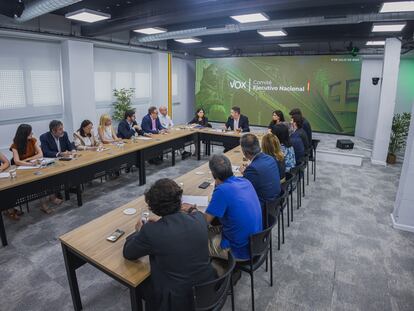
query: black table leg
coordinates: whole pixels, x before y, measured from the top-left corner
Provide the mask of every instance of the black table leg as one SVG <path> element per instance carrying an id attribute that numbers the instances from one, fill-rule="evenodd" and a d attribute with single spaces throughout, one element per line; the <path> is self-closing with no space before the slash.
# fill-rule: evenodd
<path id="1" fill-rule="evenodd" d="M 79 207 L 83 205 L 82 198 L 82 190 L 81 185 L 77 185 L 76 187 L 77 203 Z"/>
<path id="2" fill-rule="evenodd" d="M 0 210 L 0 233 L 2 244 L 3 246 L 7 246 L 8 245 L 6 233 L 3 220 L 2 213 Z"/>
<path id="3" fill-rule="evenodd" d="M 67 185 L 66 184 L 64 189 L 65 195 L 65 199 L 66 201 L 70 200 L 70 195 L 69 186 Z"/>
<path id="4" fill-rule="evenodd" d="M 140 294 L 139 293 L 138 288 L 136 288 L 130 287 L 130 292 L 131 306 L 131 310 L 134 311 L 141 311 L 143 310 L 142 305 L 142 298 Z"/>
<path id="5" fill-rule="evenodd" d="M 81 260 L 79 257 L 72 253 L 72 251 L 66 246 L 62 243 L 62 248 L 65 264 L 69 284 L 74 308 L 75 311 L 79 311 L 82 310 L 82 305 L 76 273 L 76 269 L 87 262 Z"/>
<path id="6" fill-rule="evenodd" d="M 201 145 L 200 138 L 198 135 L 197 138 L 195 140 L 195 144 L 197 156 L 197 160 L 200 160 L 201 158 Z"/>
<path id="7" fill-rule="evenodd" d="M 172 148 L 172 157 L 171 162 L 172 160 L 172 166 L 175 166 L 175 159 L 176 161 L 175 156 L 175 150 L 176 149 Z"/>
<path id="8" fill-rule="evenodd" d="M 139 184 L 140 186 L 145 184 L 146 183 L 146 179 L 145 162 L 145 157 L 144 152 L 142 149 L 139 154 Z"/>

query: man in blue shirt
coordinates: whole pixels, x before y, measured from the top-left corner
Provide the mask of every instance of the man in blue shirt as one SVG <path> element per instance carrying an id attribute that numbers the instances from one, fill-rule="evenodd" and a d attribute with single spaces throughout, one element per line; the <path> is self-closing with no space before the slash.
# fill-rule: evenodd
<path id="1" fill-rule="evenodd" d="M 243 176 L 251 182 L 256 192 L 263 211 L 265 206 L 265 201 L 276 199 L 281 193 L 279 169 L 276 160 L 272 157 L 261 152 L 260 144 L 256 135 L 252 134 L 246 134 L 241 137 L 240 142 L 241 148 L 244 155 L 251 163 L 246 167 L 242 166 L 240 170 L 243 174 Z"/>
<path id="2" fill-rule="evenodd" d="M 243 260 L 249 259 L 249 236 L 262 230 L 262 214 L 258 197 L 252 185 L 247 179 L 233 176 L 232 166 L 230 161 L 225 155 L 213 155 L 209 161 L 209 167 L 215 180 L 215 188 L 209 205 L 205 214 L 208 223 L 211 223 L 216 216 L 222 225 L 221 232 L 218 230 L 210 230 L 209 235 L 209 248 L 211 256 L 220 258 L 227 259 L 228 252 L 231 248 L 232 253 L 236 259 Z"/>

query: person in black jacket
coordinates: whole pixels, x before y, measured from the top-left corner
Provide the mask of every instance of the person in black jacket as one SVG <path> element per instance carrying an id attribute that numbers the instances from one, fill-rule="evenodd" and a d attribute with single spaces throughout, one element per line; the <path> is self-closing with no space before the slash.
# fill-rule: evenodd
<path id="1" fill-rule="evenodd" d="M 296 134 L 299 136 L 302 141 L 305 151 L 309 149 L 310 147 L 310 143 L 308 139 L 308 135 L 307 134 L 303 128 L 303 118 L 302 116 L 298 114 L 294 114 L 293 116 L 292 114 L 291 123 L 292 123 L 293 133 L 290 135 Z"/>
<path id="2" fill-rule="evenodd" d="M 309 143 L 312 144 L 312 130 L 311 126 L 309 122 L 306 118 L 304 118 L 302 113 L 300 109 L 296 108 L 294 108 L 289 113 L 291 117 L 296 114 L 300 115 L 303 119 L 303 130 L 306 132 L 308 140 Z"/>
<path id="3" fill-rule="evenodd" d="M 245 132 L 250 132 L 249 123 L 248 117 L 241 114 L 241 111 L 239 107 L 235 106 L 231 108 L 231 116 L 229 116 L 227 121 L 225 124 L 225 128 L 227 129 L 231 128 L 230 129 L 234 131 Z"/>
<path id="4" fill-rule="evenodd" d="M 137 231 L 127 238 L 123 250 L 124 257 L 129 260 L 135 260 L 146 255 L 150 255 L 151 276 L 142 284 L 141 293 L 144 299 L 149 306 L 151 311 L 166 310 L 176 310 L 185 311 L 194 309 L 192 301 L 192 286 L 212 280 L 216 277 L 216 273 L 210 262 L 208 244 L 208 226 L 203 214 L 188 204 L 182 206 L 181 200 L 183 191 L 175 181 L 166 178 L 159 180 L 145 192 L 145 200 L 152 212 L 161 217 L 158 221 L 151 216 L 146 224 L 142 224 L 141 218 L 136 225 Z"/>
<path id="5" fill-rule="evenodd" d="M 198 108 L 200 109 L 197 109 L 195 116 L 188 124 L 193 124 L 205 127 L 212 127 L 210 123 L 209 124 L 208 119 L 205 115 L 205 112 L 203 108 Z"/>
<path id="6" fill-rule="evenodd" d="M 135 110 L 126 110 L 124 114 L 124 119 L 120 121 L 119 125 L 118 126 L 118 131 L 117 136 L 120 138 L 125 139 L 129 139 L 137 133 L 139 135 L 144 135 L 143 131 L 137 123 L 136 120 Z"/>

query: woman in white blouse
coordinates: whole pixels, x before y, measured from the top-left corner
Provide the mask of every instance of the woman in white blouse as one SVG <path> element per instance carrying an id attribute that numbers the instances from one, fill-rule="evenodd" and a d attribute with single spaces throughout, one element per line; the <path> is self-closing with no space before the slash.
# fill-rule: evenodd
<path id="1" fill-rule="evenodd" d="M 104 115 L 101 115 L 98 129 L 98 133 L 100 141 L 105 144 L 111 143 L 115 141 L 119 141 L 122 139 L 118 138 L 112 125 L 112 121 L 111 117 L 107 114 L 102 114 Z"/>
<path id="2" fill-rule="evenodd" d="M 84 120 L 81 124 L 81 125 L 78 131 L 74 133 L 73 138 L 74 136 L 74 144 L 77 150 L 96 150 L 99 145 L 99 142 L 95 137 L 92 130 L 93 129 L 93 125 L 91 121 L 89 120 Z"/>

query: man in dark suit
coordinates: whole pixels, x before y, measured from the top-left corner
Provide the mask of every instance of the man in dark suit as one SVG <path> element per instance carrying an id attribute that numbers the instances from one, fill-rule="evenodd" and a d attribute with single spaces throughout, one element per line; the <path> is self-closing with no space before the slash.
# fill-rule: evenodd
<path id="1" fill-rule="evenodd" d="M 62 121 L 56 120 L 52 120 L 49 125 L 49 132 L 45 133 L 40 136 L 41 147 L 44 157 L 52 158 L 59 157 L 66 157 L 70 155 L 75 149 L 72 143 L 70 142 L 67 134 L 64 130 Z"/>
<path id="2" fill-rule="evenodd" d="M 306 132 L 308 140 L 309 143 L 312 144 L 312 131 L 311 126 L 308 120 L 305 118 L 304 117 L 300 109 L 296 108 L 294 108 L 289 113 L 291 117 L 296 114 L 300 115 L 303 119 L 303 130 Z"/>
<path id="3" fill-rule="evenodd" d="M 266 201 L 275 199 L 279 196 L 281 191 L 280 182 L 280 177 L 278 165 L 274 158 L 264 153 L 262 153 L 259 141 L 256 135 L 252 134 L 246 134 L 241 137 L 240 142 L 243 154 L 247 159 L 251 161 L 249 165 L 245 167 L 241 166 L 240 170 L 244 177 L 250 181 L 255 189 L 257 194 L 263 211 L 265 206 Z"/>
<path id="4" fill-rule="evenodd" d="M 295 115 L 292 115 L 291 121 L 293 132 L 290 136 L 299 136 L 304 146 L 305 151 L 309 149 L 310 148 L 310 144 L 307 133 L 305 131 L 303 127 L 304 121 L 303 117 L 302 116 L 298 114 L 293 114 Z"/>
<path id="5" fill-rule="evenodd" d="M 141 293 L 150 310 L 178 310 L 183 311 L 194 310 L 192 299 L 192 287 L 197 284 L 212 280 L 217 276 L 210 262 L 208 244 L 208 226 L 203 214 L 190 205 L 182 205 L 181 200 L 183 191 L 174 180 L 165 178 L 157 181 L 145 194 L 145 200 L 152 212 L 159 217 L 150 217 L 144 225 L 140 218 L 136 226 L 136 232 L 127 237 L 123 251 L 124 257 L 129 260 L 135 260 L 149 254 L 151 270 L 151 276 L 140 286 Z"/>
<path id="6" fill-rule="evenodd" d="M 129 139 L 136 134 L 140 135 L 144 135 L 144 133 L 137 123 L 136 120 L 135 110 L 126 110 L 124 114 L 124 119 L 120 121 L 119 125 L 118 126 L 118 131 L 117 136 L 120 138 L 125 139 Z"/>
<path id="7" fill-rule="evenodd" d="M 248 117 L 241 114 L 240 108 L 236 106 L 233 106 L 231 110 L 231 116 L 229 116 L 227 121 L 225 124 L 225 128 L 227 129 L 231 128 L 230 129 L 234 131 L 245 132 L 250 132 L 249 123 Z"/>
<path id="8" fill-rule="evenodd" d="M 239 133 L 242 132 L 250 132 L 249 123 L 248 117 L 241 114 L 240 107 L 234 106 L 231 110 L 231 116 L 229 116 L 227 121 L 225 124 L 225 128 L 226 130 L 230 129 Z M 236 147 L 239 144 L 225 143 L 224 144 L 224 152 L 226 152 Z"/>
<path id="9" fill-rule="evenodd" d="M 155 106 L 151 106 L 148 110 L 148 114 L 143 117 L 141 125 L 144 132 L 147 133 L 157 134 L 162 133 L 166 131 L 166 130 L 167 129 L 162 126 L 158 117 L 158 111 L 156 107 Z"/>

